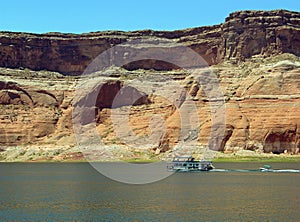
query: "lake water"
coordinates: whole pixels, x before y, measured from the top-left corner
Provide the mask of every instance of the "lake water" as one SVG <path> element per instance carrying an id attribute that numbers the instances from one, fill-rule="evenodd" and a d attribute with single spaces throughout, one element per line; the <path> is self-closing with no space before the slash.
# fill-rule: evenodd
<path id="1" fill-rule="evenodd" d="M 129 185 L 113 181 L 101 175 L 87 163 L 1 163 L 0 168 L 0 221 L 132 221 L 299 221 L 300 215 L 300 173 L 233 172 L 177 173 L 161 181 L 145 185 Z M 260 163 L 215 163 L 216 168 L 233 169 L 256 169 L 264 164 Z M 273 168 L 285 168 L 300 169 L 300 163 L 272 163 Z"/>

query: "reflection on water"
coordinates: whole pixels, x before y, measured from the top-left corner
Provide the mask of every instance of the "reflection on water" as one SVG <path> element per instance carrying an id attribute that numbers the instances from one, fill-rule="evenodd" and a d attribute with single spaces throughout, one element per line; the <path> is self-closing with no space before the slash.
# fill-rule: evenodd
<path id="1" fill-rule="evenodd" d="M 297 221 L 300 217 L 299 209 L 300 201 L 299 187 L 300 181 L 300 174 L 290 173 L 235 172 L 212 172 L 190 173 L 177 173 L 164 180 L 155 183 L 144 185 L 127 185 L 112 181 L 101 175 L 86 163 L 2 163 L 0 174 L 0 220 L 17 220 L 38 221 L 43 220 L 112 221 L 192 221 Z M 251 163 L 215 163 L 215 167 L 227 169 L 256 169 L 264 164 Z M 281 168 L 300 169 L 300 163 L 280 163 L 271 165 L 275 168 Z"/>

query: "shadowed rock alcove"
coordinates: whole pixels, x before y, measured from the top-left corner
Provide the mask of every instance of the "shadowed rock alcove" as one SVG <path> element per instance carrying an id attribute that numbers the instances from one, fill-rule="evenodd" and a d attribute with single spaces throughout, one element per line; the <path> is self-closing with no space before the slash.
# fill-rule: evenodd
<path id="1" fill-rule="evenodd" d="M 124 83 L 120 81 L 111 80 L 97 86 L 89 93 L 80 99 L 80 101 L 75 105 L 80 107 L 85 110 L 82 111 L 80 123 L 84 125 L 90 123 L 94 121 L 99 122 L 101 118 L 101 110 L 109 108 L 107 109 L 119 108 L 123 106 L 134 106 L 148 104 L 151 102 L 147 94 L 144 93 L 131 86 L 124 85 Z"/>
<path id="2" fill-rule="evenodd" d="M 148 70 L 165 71 L 169 71 L 178 69 L 182 69 L 180 67 L 176 65 L 165 61 L 152 59 L 143 59 L 145 60 L 140 60 L 131 62 L 124 65 L 122 67 L 130 71 L 134 70 L 143 69 Z"/>
<path id="3" fill-rule="evenodd" d="M 149 104 L 150 102 L 148 96 L 144 93 L 131 86 L 127 86 L 122 83 L 124 82 L 118 81 L 109 81 L 100 86 L 100 87 L 96 101 L 96 102 L 95 106 L 99 109 L 108 108 L 117 108 L 119 107 L 133 105 L 133 106 L 138 105 Z"/>
<path id="4" fill-rule="evenodd" d="M 287 130 L 283 132 L 271 132 L 265 137 L 264 146 L 263 148 L 264 152 L 269 153 L 271 152 L 275 154 L 280 154 L 286 152 L 291 153 L 295 153 L 293 154 L 299 153 L 299 143 L 297 143 L 297 139 L 296 130 Z"/>

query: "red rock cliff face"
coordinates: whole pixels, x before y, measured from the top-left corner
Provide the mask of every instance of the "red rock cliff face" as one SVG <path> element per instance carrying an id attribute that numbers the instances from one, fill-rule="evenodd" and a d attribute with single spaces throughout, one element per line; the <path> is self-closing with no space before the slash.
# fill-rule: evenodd
<path id="1" fill-rule="evenodd" d="M 232 13 L 226 20 L 224 24 L 222 24 L 222 34 L 221 57 L 224 59 L 235 58 L 240 59 L 249 58 L 254 55 L 261 54 L 268 56 L 280 53 L 291 53 L 300 56 L 300 13 L 296 12 L 290 12 L 282 10 L 277 11 L 272 11 L 268 12 L 264 11 L 245 11 Z"/>
<path id="2" fill-rule="evenodd" d="M 211 69 L 218 76 L 226 105 L 226 128 L 218 150 L 230 153 L 245 150 L 277 154 L 284 153 L 299 154 L 300 150 L 300 57 L 300 13 L 281 10 L 267 12 L 261 11 L 246 11 L 232 13 L 223 24 L 209 27 L 203 27 L 169 32 L 148 30 L 132 32 L 121 32 L 115 31 L 84 34 L 79 35 L 54 33 L 40 35 L 36 34 L 0 32 L 0 158 L 14 160 L 18 157 L 7 153 L 6 148 L 10 146 L 30 146 L 35 145 L 70 148 L 76 147 L 72 122 L 72 118 L 80 118 L 72 115 L 76 87 L 80 81 L 79 77 L 66 75 L 81 74 L 98 54 L 118 44 L 140 37 L 150 37 L 155 40 L 172 39 L 176 43 L 181 43 L 191 48 L 201 55 L 211 65 Z M 129 125 L 134 133 L 125 134 L 131 139 L 136 135 L 144 140 L 152 132 L 160 132 L 161 128 L 160 124 L 153 124 L 153 130 L 149 126 L 152 116 L 161 116 L 166 124 L 166 132 L 151 149 L 156 148 L 155 153 L 165 152 L 173 149 L 180 139 L 180 132 L 182 128 L 180 116 L 172 103 L 152 91 L 145 93 L 142 89 L 130 87 L 131 78 L 140 77 L 144 80 L 151 77 L 151 81 L 143 81 L 144 89 L 150 88 L 155 85 L 164 90 L 162 95 L 172 95 L 177 83 L 187 89 L 189 95 L 179 96 L 180 105 L 193 101 L 198 110 L 199 123 L 195 122 L 195 126 L 186 139 L 192 138 L 205 147 L 210 137 L 211 125 L 210 103 L 203 90 L 203 86 L 185 71 L 170 63 L 153 59 L 129 63 L 121 68 L 111 67 L 113 75 L 94 88 L 87 94 L 82 95 L 81 101 L 88 112 L 80 122 L 87 125 L 96 119 L 97 129 L 104 144 L 123 144 L 124 140 L 116 135 L 112 122 L 111 113 L 113 109 L 121 109 L 133 103 L 129 116 Z M 26 160 L 31 157 L 17 149 L 19 158 Z M 154 76 L 167 76 L 168 82 Z M 175 47 L 167 43 L 161 47 Z M 207 72 L 206 67 L 198 72 Z M 120 100 L 116 100 L 116 95 L 120 95 Z M 51 158 L 55 155 L 49 152 Z M 140 68 L 153 70 L 139 70 Z"/>
<path id="3" fill-rule="evenodd" d="M 258 54 L 262 54 L 267 56 L 280 53 L 288 52 L 296 55 L 300 55 L 300 13 L 283 10 L 278 10 L 274 11 L 245 11 L 232 13 L 223 24 L 209 27 L 204 27 L 173 31 L 155 31 L 149 30 L 130 32 L 115 31 L 91 33 L 78 35 L 54 33 L 44 34 L 15 33 L 5 32 L 0 33 L 0 67 L 18 68 L 22 67 L 34 70 L 45 70 L 56 71 L 65 74 L 81 74 L 94 58 L 101 53 L 117 44 L 125 42 L 126 40 L 141 37 L 149 37 L 173 39 L 176 42 L 181 43 L 192 48 L 204 58 L 209 65 L 216 64 L 225 59 L 229 59 L 242 60 Z M 157 63 L 157 69 L 173 69 L 165 64 Z M 146 63 L 139 63 L 132 66 L 128 66 L 129 69 L 142 68 Z"/>

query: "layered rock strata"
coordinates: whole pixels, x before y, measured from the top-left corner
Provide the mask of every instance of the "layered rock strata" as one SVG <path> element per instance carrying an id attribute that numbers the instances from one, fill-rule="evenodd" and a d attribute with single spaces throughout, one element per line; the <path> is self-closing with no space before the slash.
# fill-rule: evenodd
<path id="1" fill-rule="evenodd" d="M 224 60 L 230 59 L 240 61 L 255 55 L 260 54 L 266 56 L 282 53 L 291 53 L 300 56 L 300 24 L 300 13 L 283 10 L 276 10 L 274 11 L 246 11 L 236 12 L 229 15 L 224 23 L 215 26 L 194 28 L 174 31 L 157 31 L 147 30 L 130 32 L 114 31 L 99 32 L 83 34 L 67 34 L 55 33 L 39 34 L 4 32 L 0 33 L 0 67 L 17 68 L 21 67 L 36 70 L 46 70 L 59 72 L 65 74 L 81 74 L 92 61 L 95 58 L 106 50 L 114 46 L 127 41 L 141 38 L 164 39 L 169 39 L 177 43 L 183 44 L 191 48 L 201 55 L 206 61 L 210 65 L 216 64 Z M 154 61 L 128 64 L 127 69 L 150 68 L 162 70 L 169 70 L 174 68 L 174 64 L 166 64 L 160 61 Z"/>
<path id="2" fill-rule="evenodd" d="M 73 106 L 77 104 L 89 109 L 89 113 L 80 121 L 83 125 L 94 124 L 103 144 L 117 146 L 110 149 L 120 158 L 152 157 L 156 155 L 173 154 L 183 140 L 187 145 L 191 140 L 199 147 L 206 148 L 212 132 L 213 116 L 211 107 L 214 103 L 206 94 L 207 87 L 197 81 L 189 71 L 195 69 L 201 73 L 206 73 L 209 68 L 193 67 L 189 60 L 190 67 L 183 69 L 171 63 L 154 59 L 131 62 L 121 67 L 111 67 L 110 75 L 102 78 L 101 83 L 78 99 L 74 100 L 78 84 L 90 77 L 72 76 L 82 73 L 97 55 L 118 44 L 133 41 L 141 37 L 157 41 L 164 48 L 176 48 L 178 43 L 188 46 L 201 55 L 210 66 L 209 70 L 218 77 L 220 88 L 224 94 L 225 109 L 224 116 L 224 129 L 218 138 L 219 144 L 216 150 L 228 153 L 249 150 L 259 153 L 280 153 L 298 154 L 300 147 L 300 58 L 300 13 L 283 10 L 274 11 L 245 11 L 232 13 L 223 24 L 209 27 L 203 27 L 169 32 L 148 30 L 132 32 L 100 32 L 77 35 L 56 33 L 36 34 L 0 32 L 0 157 L 9 160 L 20 159 L 52 159 L 58 155 L 58 160 L 72 158 L 84 158 L 76 146 L 72 122 L 77 116 L 72 115 Z M 187 127 L 179 110 L 189 106 L 191 103 L 197 110 L 187 111 L 191 120 Z M 128 122 L 125 124 L 122 112 L 128 108 Z M 140 79 L 140 86 L 131 84 L 136 79 Z M 176 100 L 168 96 L 176 91 Z M 29 147 L 38 147 L 36 151 L 29 151 Z M 118 133 L 116 127 L 126 129 Z M 148 90 L 154 88 L 161 90 L 160 94 L 154 90 Z M 124 54 L 111 56 L 123 58 Z M 113 113 L 117 113 L 121 117 L 117 119 Z M 185 127 L 193 129 L 185 132 Z M 103 159 L 111 157 L 103 155 Z"/>

